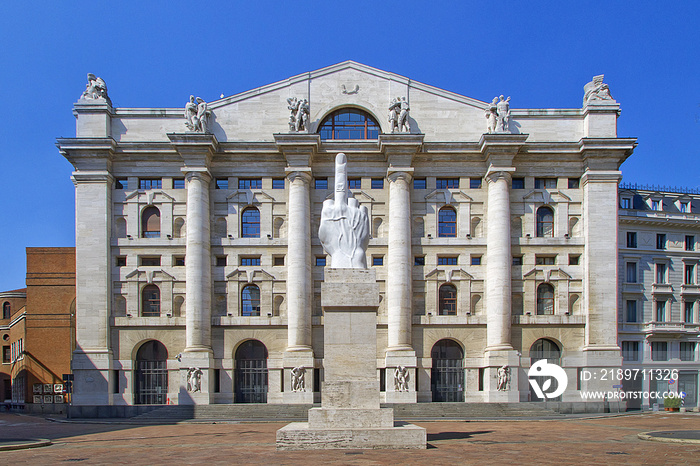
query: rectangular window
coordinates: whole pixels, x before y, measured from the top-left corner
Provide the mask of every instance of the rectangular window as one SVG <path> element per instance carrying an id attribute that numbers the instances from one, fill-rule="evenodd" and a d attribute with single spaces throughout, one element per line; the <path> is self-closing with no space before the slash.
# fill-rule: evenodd
<path id="1" fill-rule="evenodd" d="M 652 200 L 651 202 L 652 210 L 657 211 L 661 210 L 660 207 L 660 202 L 657 200 Z"/>
<path id="2" fill-rule="evenodd" d="M 623 361 L 639 361 L 639 341 L 622 341 L 622 351 Z"/>
<path id="3" fill-rule="evenodd" d="M 536 265 L 555 265 L 555 261 L 556 257 L 554 256 L 544 256 L 536 255 Z"/>
<path id="4" fill-rule="evenodd" d="M 424 266 L 425 264 L 425 257 L 423 256 L 415 256 L 414 259 L 414 265 L 417 266 Z"/>
<path id="5" fill-rule="evenodd" d="M 687 213 L 690 211 L 688 202 L 680 202 L 680 209 L 679 209 L 681 213 Z"/>
<path id="6" fill-rule="evenodd" d="M 184 267 L 185 265 L 185 256 L 174 256 L 173 259 L 173 265 L 177 267 Z"/>
<path id="7" fill-rule="evenodd" d="M 689 323 L 693 323 L 694 321 L 694 313 L 695 305 L 694 307 L 695 302 L 693 301 L 687 301 L 685 302 L 684 303 L 684 322 Z"/>
<path id="8" fill-rule="evenodd" d="M 471 256 L 471 265 L 481 265 L 481 262 L 482 256 L 478 255 L 480 256 Z"/>
<path id="9" fill-rule="evenodd" d="M 484 380 L 485 372 L 484 368 L 479 368 L 478 373 L 478 391 L 484 391 Z"/>
<path id="10" fill-rule="evenodd" d="M 681 361 L 695 361 L 696 346 L 697 346 L 696 342 L 680 342 L 680 357 Z"/>
<path id="11" fill-rule="evenodd" d="M 569 265 L 579 265 L 580 259 L 580 255 L 576 254 L 572 254 L 570 255 L 569 256 Z"/>
<path id="12" fill-rule="evenodd" d="M 695 265 L 693 264 L 686 264 L 684 267 L 684 284 L 689 285 L 695 284 Z"/>
<path id="13" fill-rule="evenodd" d="M 637 300 L 626 300 L 626 322 L 633 323 L 638 322 L 637 317 Z"/>
<path id="14" fill-rule="evenodd" d="M 273 266 L 284 266 L 284 256 L 273 256 Z"/>
<path id="15" fill-rule="evenodd" d="M 535 189 L 556 189 L 557 185 L 557 179 L 555 178 L 535 178 Z"/>
<path id="16" fill-rule="evenodd" d="M 217 256 L 215 260 L 215 263 L 217 267 L 223 267 L 227 265 L 227 257 L 225 256 Z"/>
<path id="17" fill-rule="evenodd" d="M 326 257 L 324 256 L 317 256 L 315 259 L 315 265 L 318 266 L 325 266 L 326 264 Z"/>
<path id="18" fill-rule="evenodd" d="M 637 283 L 637 264 L 633 262 L 628 262 L 630 263 L 626 263 L 626 282 L 629 283 Z"/>
<path id="19" fill-rule="evenodd" d="M 326 178 L 316 178 L 314 183 L 314 187 L 315 189 L 324 190 L 328 189 L 328 179 Z"/>
<path id="20" fill-rule="evenodd" d="M 571 189 L 579 189 L 579 179 L 577 178 L 569 178 L 568 181 L 568 188 Z"/>
<path id="21" fill-rule="evenodd" d="M 282 178 L 273 178 L 272 181 L 272 189 L 284 189 L 285 187 L 285 180 Z"/>
<path id="22" fill-rule="evenodd" d="M 214 369 L 214 390 L 212 390 L 216 393 L 220 393 L 220 383 L 221 375 L 220 377 L 221 370 L 219 369 Z"/>
<path id="23" fill-rule="evenodd" d="M 220 190 L 228 190 L 228 178 L 217 178 L 215 181 L 215 189 Z"/>
<path id="24" fill-rule="evenodd" d="M 348 180 L 348 189 L 361 189 L 361 178 L 351 178 L 349 179 Z"/>
<path id="25" fill-rule="evenodd" d="M 373 256 L 372 259 L 372 265 L 375 266 L 383 266 L 383 256 Z"/>
<path id="26" fill-rule="evenodd" d="M 666 301 L 664 300 L 659 300 L 657 301 L 656 302 L 656 319 L 654 319 L 658 322 L 665 322 L 666 320 Z"/>
<path id="27" fill-rule="evenodd" d="M 241 267 L 242 266 L 260 266 L 261 264 L 261 260 L 260 256 L 256 256 L 258 257 L 241 257 L 239 258 Z"/>
<path id="28" fill-rule="evenodd" d="M 147 179 L 139 179 L 139 189 L 145 190 L 154 189 L 162 189 L 162 180 L 159 178 Z"/>
<path id="29" fill-rule="evenodd" d="M 120 374 L 120 370 L 112 370 L 112 393 L 116 394 L 120 393 L 120 386 L 119 382 Z"/>
<path id="30" fill-rule="evenodd" d="M 239 189 L 262 189 L 262 178 L 240 178 L 238 181 Z"/>
<path id="31" fill-rule="evenodd" d="M 522 266 L 523 264 L 523 256 L 513 256 L 512 261 L 512 265 L 517 266 Z"/>
<path id="32" fill-rule="evenodd" d="M 470 189 L 480 189 L 482 186 L 482 179 L 480 178 L 470 178 Z"/>
<path id="33" fill-rule="evenodd" d="M 427 189 L 427 187 L 426 178 L 415 178 L 413 182 L 413 188 L 416 189 Z"/>
<path id="34" fill-rule="evenodd" d="M 668 342 L 651 342 L 652 361 L 668 361 Z"/>
<path id="35" fill-rule="evenodd" d="M 661 264 L 656 264 L 656 283 L 659 284 L 665 284 L 666 282 L 666 273 L 667 269 L 666 264 L 660 263 Z"/>
<path id="36" fill-rule="evenodd" d="M 657 234 L 656 245 L 656 249 L 662 249 L 660 250 L 666 249 L 666 235 L 664 234 Z"/>
<path id="37" fill-rule="evenodd" d="M 382 178 L 372 178 L 371 181 L 371 189 L 383 189 L 384 185 L 384 179 Z"/>
<path id="38" fill-rule="evenodd" d="M 629 198 L 622 198 L 621 201 L 621 208 L 624 209 L 631 209 L 631 199 Z"/>
<path id="39" fill-rule="evenodd" d="M 438 256 L 438 265 L 458 265 L 458 257 L 455 256 L 451 257 L 442 256 Z"/>
<path id="40" fill-rule="evenodd" d="M 115 266 L 118 267 L 125 267 L 126 265 L 126 256 L 118 256 L 116 257 L 115 258 Z"/>
<path id="41" fill-rule="evenodd" d="M 695 249 L 695 237 L 692 235 L 686 235 L 685 238 L 685 250 L 688 251 L 694 251 Z"/>
<path id="42" fill-rule="evenodd" d="M 513 178 L 512 181 L 512 189 L 524 189 L 525 187 L 525 182 L 524 178 Z"/>
<path id="43" fill-rule="evenodd" d="M 627 235 L 627 247 L 630 248 L 637 248 L 637 233 L 635 232 L 627 232 L 626 237 Z"/>
<path id="44" fill-rule="evenodd" d="M 174 178 L 172 182 L 173 182 L 173 189 L 185 189 L 185 179 L 183 178 Z"/>
<path id="45" fill-rule="evenodd" d="M 436 189 L 459 189 L 459 178 L 436 178 Z"/>
<path id="46" fill-rule="evenodd" d="M 11 363 L 11 346 L 3 346 L 3 363 Z"/>
<path id="47" fill-rule="evenodd" d="M 128 188 L 128 179 L 126 178 L 117 178 L 115 181 L 115 189 L 122 190 L 127 190 Z"/>
<path id="48" fill-rule="evenodd" d="M 160 256 L 154 256 L 150 257 L 140 257 L 140 260 L 141 266 L 160 266 L 161 264 L 161 260 Z"/>

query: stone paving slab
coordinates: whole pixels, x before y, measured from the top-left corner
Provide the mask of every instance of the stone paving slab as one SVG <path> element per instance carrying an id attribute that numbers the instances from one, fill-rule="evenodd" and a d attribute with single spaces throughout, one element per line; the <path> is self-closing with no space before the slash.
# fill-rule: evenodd
<path id="1" fill-rule="evenodd" d="M 700 460 L 700 445 L 650 442 L 639 439 L 637 434 L 651 431 L 700 430 L 700 415 L 651 413 L 634 416 L 586 419 L 497 422 L 489 421 L 434 421 L 417 423 L 428 431 L 428 450 L 369 450 L 277 451 L 275 447 L 275 432 L 287 422 L 224 424 L 185 424 L 137 426 L 124 424 L 91 424 L 50 422 L 43 418 L 2 413 L 0 417 L 0 438 L 48 438 L 54 445 L 36 449 L 2 452 L 0 460 L 3 464 L 52 464 L 66 462 L 81 462 L 85 464 L 232 464 L 299 465 L 322 464 L 365 465 L 390 464 L 394 465 L 539 464 L 697 464 Z"/>

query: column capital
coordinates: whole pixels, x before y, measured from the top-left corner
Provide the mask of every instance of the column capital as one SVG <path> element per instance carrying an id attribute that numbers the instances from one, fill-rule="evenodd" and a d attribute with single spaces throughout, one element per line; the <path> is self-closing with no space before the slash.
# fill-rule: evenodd
<path id="1" fill-rule="evenodd" d="M 529 135 L 527 134 L 483 134 L 480 139 L 479 144 L 479 151 L 483 154 L 484 158 L 489 165 L 506 166 L 510 166 L 514 157 L 519 153 L 524 146 Z"/>
<path id="2" fill-rule="evenodd" d="M 411 167 L 405 167 L 401 168 L 393 167 L 389 167 L 387 171 L 387 179 L 392 183 L 396 181 L 402 180 L 408 183 L 413 179 L 413 175 L 414 169 Z"/>
<path id="3" fill-rule="evenodd" d="M 379 134 L 378 139 L 379 149 L 385 156 L 390 165 L 399 166 L 410 166 L 416 153 L 420 151 L 422 147 L 424 138 L 424 134 L 416 134 L 397 133 L 393 134 Z"/>
<path id="4" fill-rule="evenodd" d="M 310 167 L 302 168 L 294 167 L 296 168 L 286 168 L 285 173 L 288 180 L 292 183 L 298 179 L 301 179 L 305 184 L 309 184 L 313 178 L 312 171 Z"/>
<path id="5" fill-rule="evenodd" d="M 105 138 L 60 138 L 56 140 L 56 145 L 60 152 L 74 167 L 78 171 L 110 171 L 112 167 L 112 163 L 117 144 L 115 140 L 110 137 Z"/>
<path id="6" fill-rule="evenodd" d="M 311 165 L 314 157 L 317 153 L 321 143 L 320 134 L 296 133 L 283 134 L 283 133 L 273 134 L 274 139 L 279 151 L 282 153 L 290 167 L 307 167 Z"/>
<path id="7" fill-rule="evenodd" d="M 182 158 L 186 167 L 209 167 L 214 154 L 218 151 L 219 144 L 215 135 L 208 133 L 166 133 L 170 140 L 171 144 Z"/>
<path id="8" fill-rule="evenodd" d="M 114 182 L 114 178 L 109 172 L 105 171 L 84 171 L 82 172 L 73 172 L 71 176 L 72 181 L 76 187 L 80 184 L 97 183 L 110 184 L 110 185 Z"/>
<path id="9" fill-rule="evenodd" d="M 581 184 L 584 185 L 591 182 L 613 182 L 618 184 L 622 179 L 622 171 L 586 170 L 581 178 Z"/>
<path id="10" fill-rule="evenodd" d="M 180 170 L 185 174 L 185 176 L 188 182 L 194 179 L 197 179 L 203 182 L 210 183 L 212 176 L 208 169 L 204 167 L 185 167 Z"/>
<path id="11" fill-rule="evenodd" d="M 499 167 L 490 165 L 485 176 L 488 183 L 494 183 L 500 180 L 504 180 L 510 182 L 512 178 L 512 173 L 517 170 L 513 167 Z"/>

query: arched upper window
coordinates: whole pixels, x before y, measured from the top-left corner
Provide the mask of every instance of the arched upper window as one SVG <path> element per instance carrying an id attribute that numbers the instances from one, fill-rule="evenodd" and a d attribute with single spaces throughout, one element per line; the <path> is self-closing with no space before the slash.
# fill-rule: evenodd
<path id="1" fill-rule="evenodd" d="M 538 286 L 537 291 L 537 315 L 550 315 L 554 314 L 554 290 L 553 286 L 547 283 L 543 283 Z"/>
<path id="2" fill-rule="evenodd" d="M 9 319 L 11 316 L 11 304 L 8 302 L 4 302 L 3 305 L 3 319 Z"/>
<path id="3" fill-rule="evenodd" d="M 246 238 L 255 238 L 260 237 L 260 213 L 258 209 L 254 207 L 249 207 L 242 211 L 241 232 L 241 237 Z"/>
<path id="4" fill-rule="evenodd" d="M 152 284 L 144 287 L 142 291 L 142 316 L 146 317 L 151 316 L 160 317 L 160 291 L 158 286 Z"/>
<path id="5" fill-rule="evenodd" d="M 545 359 L 550 363 L 559 364 L 561 355 L 561 351 L 558 345 L 550 339 L 537 339 L 530 348 L 530 360 L 532 364 L 540 360 Z"/>
<path id="6" fill-rule="evenodd" d="M 243 289 L 241 295 L 241 316 L 260 316 L 260 289 L 255 285 L 246 285 Z"/>
<path id="7" fill-rule="evenodd" d="M 438 315 L 456 315 L 457 305 L 457 292 L 456 287 L 450 284 L 443 284 L 439 290 L 439 304 Z"/>
<path id="8" fill-rule="evenodd" d="M 438 237 L 456 237 L 456 221 L 457 217 L 455 209 L 451 207 L 444 207 L 439 210 L 438 215 Z"/>
<path id="9" fill-rule="evenodd" d="M 554 214 L 553 210 L 549 207 L 543 206 L 538 209 L 536 217 L 537 225 L 537 237 L 554 237 Z"/>
<path id="10" fill-rule="evenodd" d="M 157 208 L 153 206 L 149 206 L 143 210 L 142 215 L 142 237 L 147 238 L 156 238 L 160 237 L 160 212 Z"/>
<path id="11" fill-rule="evenodd" d="M 341 109 L 332 113 L 325 118 L 319 127 L 319 133 L 322 140 L 333 139 L 377 139 L 381 130 L 379 125 L 370 115 L 363 111 L 356 109 Z"/>

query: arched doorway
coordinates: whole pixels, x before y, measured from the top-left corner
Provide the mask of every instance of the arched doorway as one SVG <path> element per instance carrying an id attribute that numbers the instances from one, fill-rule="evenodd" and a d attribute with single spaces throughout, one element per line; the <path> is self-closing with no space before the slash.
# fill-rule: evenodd
<path id="1" fill-rule="evenodd" d="M 551 340 L 545 338 L 536 340 L 530 348 L 530 362 L 531 366 L 537 362 L 544 359 L 551 364 L 561 365 L 561 350 L 558 344 Z M 538 397 L 530 384 L 530 397 L 531 401 L 561 401 L 561 397 L 543 399 Z M 544 377 L 530 376 L 529 378 L 534 379 L 541 387 L 549 380 L 553 381 L 550 383 L 557 384 L 556 379 L 549 377 Z M 556 385 L 548 390 L 550 392 L 556 391 Z"/>
<path id="2" fill-rule="evenodd" d="M 258 341 L 254 340 L 249 340 L 242 343 L 237 349 L 235 353 L 235 394 L 234 399 L 236 403 L 267 403 L 268 379 L 267 361 L 268 353 L 265 345 Z"/>
<path id="3" fill-rule="evenodd" d="M 166 404 L 168 389 L 167 350 L 163 344 L 156 340 L 152 340 L 143 344 L 139 349 L 136 356 L 135 382 L 134 386 L 135 392 L 135 404 Z"/>
<path id="4" fill-rule="evenodd" d="M 432 361 L 431 380 L 432 402 L 464 402 L 464 371 L 463 362 L 464 354 L 462 348 L 457 342 L 448 339 L 444 339 L 437 342 L 433 347 L 431 353 Z"/>

